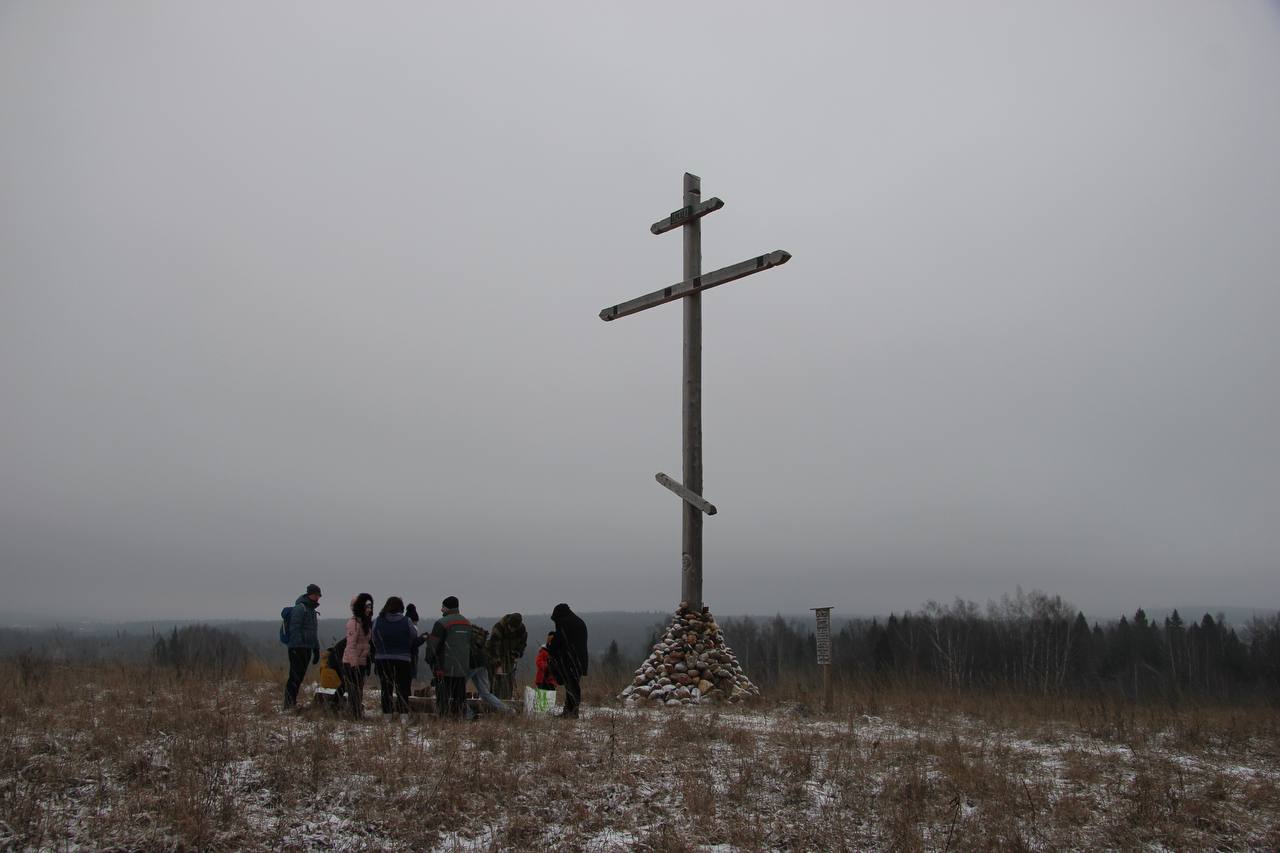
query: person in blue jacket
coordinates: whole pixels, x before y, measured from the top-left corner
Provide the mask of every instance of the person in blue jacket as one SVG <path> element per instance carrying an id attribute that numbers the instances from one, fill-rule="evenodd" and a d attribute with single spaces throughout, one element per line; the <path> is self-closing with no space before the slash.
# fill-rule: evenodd
<path id="1" fill-rule="evenodd" d="M 410 619 L 406 617 L 403 600 L 397 596 L 390 596 L 386 601 L 373 625 L 372 636 L 374 663 L 381 687 L 381 709 L 384 714 L 392 713 L 393 708 L 403 714 L 410 711 L 408 699 L 410 694 L 412 671 L 412 660 L 415 650 L 414 642 L 418 634 Z"/>
<path id="2" fill-rule="evenodd" d="M 289 618 L 288 639 L 289 675 L 285 686 L 284 707 L 288 711 L 296 706 L 297 696 L 309 664 L 319 664 L 320 645 L 318 638 L 318 622 L 316 612 L 321 595 L 320 587 L 309 583 L 304 594 L 298 597 Z"/>

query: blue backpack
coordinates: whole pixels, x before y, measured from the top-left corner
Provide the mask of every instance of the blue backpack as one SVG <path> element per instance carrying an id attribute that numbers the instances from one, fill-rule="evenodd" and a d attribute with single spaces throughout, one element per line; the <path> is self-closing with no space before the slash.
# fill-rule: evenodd
<path id="1" fill-rule="evenodd" d="M 279 639 L 282 644 L 288 645 L 290 641 L 289 629 L 291 617 L 294 606 L 292 605 L 281 609 L 281 624 L 279 630 Z"/>

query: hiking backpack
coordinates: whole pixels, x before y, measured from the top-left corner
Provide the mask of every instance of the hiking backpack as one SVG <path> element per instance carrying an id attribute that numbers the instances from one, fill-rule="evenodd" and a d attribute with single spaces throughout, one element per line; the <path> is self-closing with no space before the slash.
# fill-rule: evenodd
<path id="1" fill-rule="evenodd" d="M 326 651 L 328 658 L 328 666 L 338 672 L 342 672 L 342 659 L 344 655 L 348 640 L 344 637 L 338 641 Z"/>
<path id="2" fill-rule="evenodd" d="M 282 644 L 288 645 L 290 641 L 290 635 L 289 633 L 291 617 L 294 606 L 291 606 L 281 609 L 281 624 L 279 630 L 279 639 Z"/>

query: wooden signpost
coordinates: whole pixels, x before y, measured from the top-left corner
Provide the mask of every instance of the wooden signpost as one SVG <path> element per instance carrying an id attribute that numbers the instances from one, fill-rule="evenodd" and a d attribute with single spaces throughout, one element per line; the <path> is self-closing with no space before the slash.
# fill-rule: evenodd
<path id="1" fill-rule="evenodd" d="M 824 706 L 825 710 L 830 711 L 833 703 L 833 688 L 831 676 L 831 648 L 830 615 L 832 607 L 824 607 L 810 608 L 815 612 L 816 628 L 815 632 L 817 664 L 823 669 Z"/>
<path id="2" fill-rule="evenodd" d="M 682 498 L 682 574 L 681 599 L 694 611 L 702 608 L 702 514 L 715 515 L 716 507 L 703 498 L 701 403 L 701 292 L 783 264 L 792 257 L 788 252 L 778 250 L 702 275 L 700 219 L 724 206 L 719 197 L 701 201 L 700 177 L 687 173 L 683 177 L 683 206 L 649 228 L 656 235 L 683 228 L 683 280 L 656 291 L 602 310 L 599 314 L 602 320 L 609 321 L 679 299 L 684 303 L 682 426 L 683 483 L 661 473 L 655 475 L 658 482 Z"/>

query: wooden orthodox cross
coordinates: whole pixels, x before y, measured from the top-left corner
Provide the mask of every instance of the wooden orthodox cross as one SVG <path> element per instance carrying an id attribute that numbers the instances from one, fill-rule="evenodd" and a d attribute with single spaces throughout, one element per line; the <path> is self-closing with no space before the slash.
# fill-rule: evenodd
<path id="1" fill-rule="evenodd" d="M 701 403 L 701 292 L 706 290 L 785 263 L 792 257 L 788 252 L 778 250 L 702 275 L 700 218 L 724 206 L 719 197 L 701 201 L 700 177 L 686 173 L 683 180 L 683 207 L 650 227 L 651 232 L 656 235 L 681 227 L 683 231 L 683 281 L 603 310 L 599 314 L 602 320 L 609 321 L 679 299 L 684 303 L 682 427 L 683 484 L 662 473 L 655 475 L 658 482 L 682 498 L 682 575 L 681 598 L 694 611 L 702 608 L 702 514 L 715 515 L 716 507 L 703 498 Z"/>

